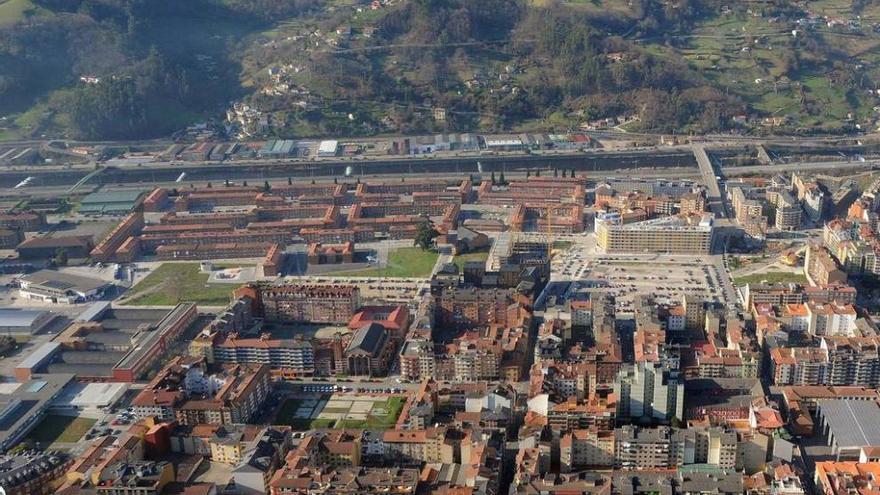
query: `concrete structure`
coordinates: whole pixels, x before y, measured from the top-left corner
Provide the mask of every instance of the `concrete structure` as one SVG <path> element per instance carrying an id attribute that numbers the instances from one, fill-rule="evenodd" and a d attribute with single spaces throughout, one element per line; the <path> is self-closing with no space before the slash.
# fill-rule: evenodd
<path id="1" fill-rule="evenodd" d="M 22 298 L 49 303 L 76 304 L 102 298 L 104 293 L 112 284 L 106 281 L 53 270 L 41 270 L 34 273 L 22 276 L 19 281 L 20 285 L 19 293 Z"/>
<path id="2" fill-rule="evenodd" d="M 874 402 L 855 400 L 823 400 L 818 402 L 817 416 L 819 420 L 819 432 L 826 437 L 827 443 L 832 449 L 832 455 L 836 456 L 837 460 L 858 460 L 862 449 L 866 447 L 880 447 L 880 430 L 876 426 L 880 421 L 880 406 Z"/>

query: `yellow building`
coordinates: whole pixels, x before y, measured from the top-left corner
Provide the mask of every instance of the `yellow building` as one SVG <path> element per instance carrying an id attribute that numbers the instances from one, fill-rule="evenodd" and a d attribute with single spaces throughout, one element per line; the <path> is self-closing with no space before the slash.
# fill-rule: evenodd
<path id="1" fill-rule="evenodd" d="M 685 217 L 673 216 L 627 224 L 616 224 L 612 221 L 596 220 L 595 227 L 598 245 L 605 253 L 640 253 L 644 252 L 680 254 L 710 254 L 714 231 L 713 221 L 710 215 Z"/>

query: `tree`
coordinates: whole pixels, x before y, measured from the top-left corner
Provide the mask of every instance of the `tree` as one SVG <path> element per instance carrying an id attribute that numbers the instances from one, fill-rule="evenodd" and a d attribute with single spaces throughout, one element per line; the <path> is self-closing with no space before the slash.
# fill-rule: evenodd
<path id="1" fill-rule="evenodd" d="M 287 180 L 288 185 L 292 185 L 293 183 L 292 178 L 290 177 L 288 177 Z"/>
<path id="2" fill-rule="evenodd" d="M 248 183 L 245 179 L 245 181 L 242 182 L 244 183 L 242 183 L 244 187 L 248 187 Z"/>
<path id="3" fill-rule="evenodd" d="M 529 170 L 527 170 L 526 174 L 526 178 L 530 178 L 531 176 L 531 171 Z"/>
<path id="4" fill-rule="evenodd" d="M 268 193 L 269 192 L 271 191 L 271 186 L 269 183 L 267 179 L 264 183 L 263 190 L 263 191 Z"/>
<path id="5" fill-rule="evenodd" d="M 573 178 L 577 177 L 576 176 L 576 172 L 575 169 L 571 169 L 571 174 L 569 175 Z"/>
<path id="6" fill-rule="evenodd" d="M 335 178 L 334 176 L 334 184 L 338 184 L 338 178 Z"/>
<path id="7" fill-rule="evenodd" d="M 230 187 L 230 183 L 229 179 L 225 179 L 225 187 Z"/>
<path id="8" fill-rule="evenodd" d="M 207 184 L 207 188 L 211 188 L 213 187 L 211 182 L 208 182 Z"/>
<path id="9" fill-rule="evenodd" d="M 438 236 L 439 232 L 433 228 L 430 222 L 426 221 L 419 224 L 417 227 L 414 243 L 422 249 L 427 250 L 431 248 L 434 238 Z"/>
<path id="10" fill-rule="evenodd" d="M 562 177 L 565 178 L 567 177 L 567 170 L 565 169 L 563 169 L 562 173 Z"/>
<path id="11" fill-rule="evenodd" d="M 540 170 L 537 170 L 535 175 L 536 177 L 540 177 Z"/>
<path id="12" fill-rule="evenodd" d="M 504 172 L 502 171 L 500 175 L 500 182 L 502 185 L 506 185 L 507 183 Z"/>
<path id="13" fill-rule="evenodd" d="M 491 174 L 491 184 L 494 185 L 496 184 L 496 179 L 494 171 Z"/>
<path id="14" fill-rule="evenodd" d="M 553 169 L 554 177 L 558 177 L 558 169 L 555 168 Z"/>
<path id="15" fill-rule="evenodd" d="M 66 266 L 69 260 L 67 252 L 63 249 L 59 249 L 56 254 L 52 261 L 55 266 Z"/>

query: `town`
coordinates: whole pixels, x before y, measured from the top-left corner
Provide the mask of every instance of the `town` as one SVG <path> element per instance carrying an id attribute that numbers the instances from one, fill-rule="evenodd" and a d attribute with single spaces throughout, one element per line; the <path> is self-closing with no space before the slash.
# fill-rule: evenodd
<path id="1" fill-rule="evenodd" d="M 240 144 L 152 144 L 157 151 L 102 156 L 102 145 L 10 144 L 2 157 L 70 153 L 69 175 L 23 171 L 18 161 L 3 164 L 0 180 L 11 184 L 0 198 L 0 487 L 8 494 L 200 495 L 229 494 L 511 494 L 681 494 L 846 495 L 880 491 L 880 329 L 880 226 L 880 177 L 877 144 L 717 141 L 680 138 L 640 148 L 606 136 L 570 134 L 527 145 L 527 137 L 443 136 L 387 139 L 401 156 L 391 160 L 388 151 L 345 165 L 369 148 L 326 139 L 307 146 L 289 141 L 252 142 L 247 165 L 235 163 Z M 459 156 L 455 168 L 430 169 L 433 161 L 412 155 Z"/>

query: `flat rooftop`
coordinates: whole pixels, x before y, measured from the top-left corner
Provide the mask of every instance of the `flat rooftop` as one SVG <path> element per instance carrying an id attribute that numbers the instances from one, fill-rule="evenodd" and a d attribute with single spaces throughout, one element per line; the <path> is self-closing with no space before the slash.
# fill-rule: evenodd
<path id="1" fill-rule="evenodd" d="M 38 271 L 21 277 L 21 280 L 37 286 L 44 287 L 54 290 L 73 290 L 77 292 L 88 293 L 102 288 L 112 284 L 104 280 L 93 278 L 52 270 L 40 270 Z"/>
<path id="2" fill-rule="evenodd" d="M 27 434 L 39 422 L 33 420 L 62 390 L 75 377 L 71 374 L 50 374 L 46 375 L 35 375 L 33 379 L 16 387 L 8 387 L 0 390 L 0 450 L 6 451 Z"/>
<path id="3" fill-rule="evenodd" d="M 40 318 L 49 313 L 45 311 L 37 310 L 27 310 L 12 308 L 0 308 L 0 327 L 31 327 Z"/>
<path id="4" fill-rule="evenodd" d="M 868 446 L 880 446 L 880 431 L 877 427 L 880 422 L 880 407 L 876 402 L 872 401 L 837 399 L 818 401 L 819 415 L 824 418 L 825 423 L 829 426 L 829 431 L 833 436 L 837 445 L 841 448 L 848 448 Z"/>
<path id="5" fill-rule="evenodd" d="M 112 307 L 101 307 L 100 317 L 90 318 L 92 322 L 101 324 L 103 331 L 89 333 L 84 339 L 104 350 L 77 350 L 59 349 L 60 345 L 55 342 L 44 344 L 24 359 L 18 367 L 34 367 L 38 370 L 50 373 L 70 373 L 82 376 L 102 377 L 110 376 L 114 367 L 124 359 L 135 359 L 140 355 L 137 351 L 143 350 L 145 345 L 153 342 L 159 337 L 158 326 L 166 316 L 173 313 L 166 309 L 117 308 Z M 54 354 L 51 360 L 47 359 L 49 354 Z M 139 332 L 149 328 L 155 330 Z"/>
<path id="6" fill-rule="evenodd" d="M 110 405 L 121 397 L 130 386 L 126 383 L 96 383 L 82 384 L 76 383 L 71 385 L 55 400 L 54 405 L 72 406 L 84 408 L 105 407 Z"/>

